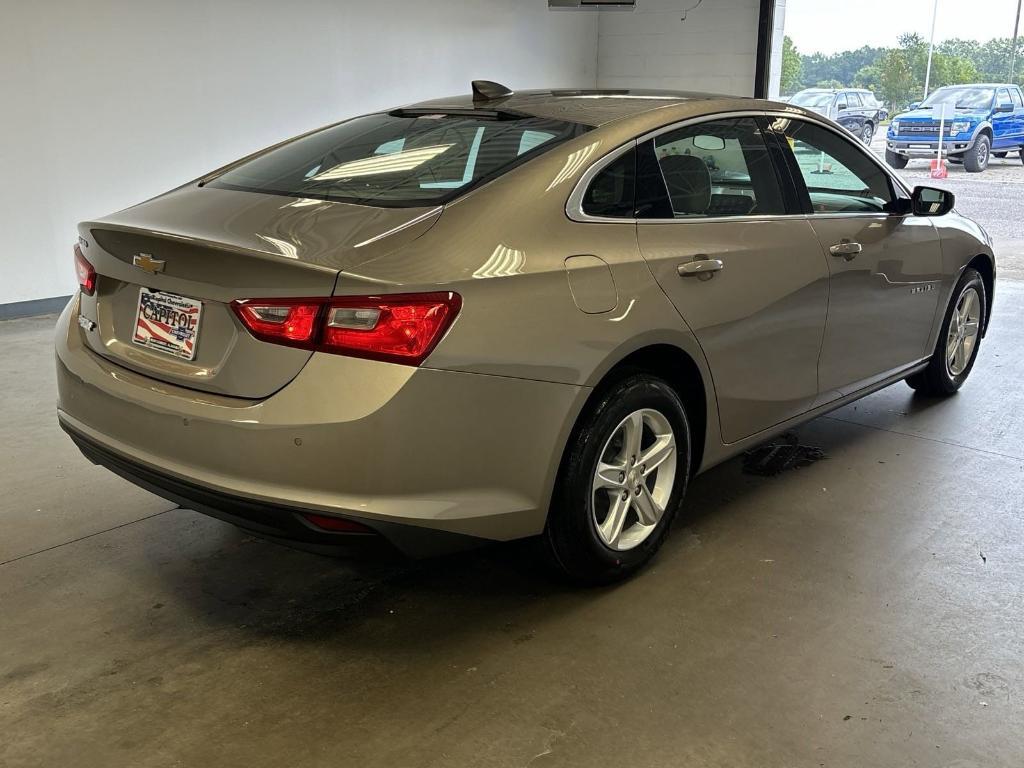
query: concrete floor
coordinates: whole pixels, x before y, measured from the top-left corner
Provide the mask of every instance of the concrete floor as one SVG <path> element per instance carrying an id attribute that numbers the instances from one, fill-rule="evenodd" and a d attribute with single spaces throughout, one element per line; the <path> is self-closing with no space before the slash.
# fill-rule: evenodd
<path id="1" fill-rule="evenodd" d="M 144 493 L 82 459 L 55 426 L 50 317 L 0 324 L 3 462 L 0 471 L 0 766 L 19 766 L 351 766 L 390 768 L 410 766 L 852 766 L 1016 767 L 1024 763 L 1024 358 L 1024 283 L 1003 282 L 998 289 L 995 320 L 969 384 L 957 397 L 941 402 L 916 399 L 902 383 L 804 427 L 802 438 L 827 450 L 828 460 L 772 478 L 746 477 L 735 460 L 695 480 L 682 520 L 651 569 L 614 589 L 574 591 L 547 582 L 515 546 L 423 563 L 355 563 L 319 558 L 268 544 Z"/>

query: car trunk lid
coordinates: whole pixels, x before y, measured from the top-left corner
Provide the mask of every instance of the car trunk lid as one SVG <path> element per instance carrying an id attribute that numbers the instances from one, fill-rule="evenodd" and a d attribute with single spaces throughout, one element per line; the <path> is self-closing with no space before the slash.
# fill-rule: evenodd
<path id="1" fill-rule="evenodd" d="M 79 232 L 85 243 L 83 253 L 99 275 L 94 296 L 82 296 L 81 312 L 85 320 L 84 337 L 94 352 L 154 379 L 198 390 L 247 398 L 266 398 L 295 378 L 310 356 L 310 351 L 260 342 L 244 329 L 230 308 L 233 300 L 278 297 L 324 297 L 332 295 L 339 271 L 379 256 L 419 236 L 433 224 L 440 209 L 382 208 L 237 191 L 199 188 L 192 185 L 99 221 L 82 223 Z M 152 291 L 173 294 L 200 306 L 192 359 L 136 343 L 141 296 Z"/>

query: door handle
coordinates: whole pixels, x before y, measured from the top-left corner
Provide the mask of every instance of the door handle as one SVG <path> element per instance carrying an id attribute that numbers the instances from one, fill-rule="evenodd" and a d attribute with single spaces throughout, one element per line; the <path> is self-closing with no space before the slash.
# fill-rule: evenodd
<path id="1" fill-rule="evenodd" d="M 863 251 L 863 246 L 859 243 L 845 240 L 830 247 L 830 251 L 833 256 L 841 257 L 848 261 L 854 259 L 857 255 Z"/>
<path id="2" fill-rule="evenodd" d="M 724 262 L 719 259 L 713 259 L 702 257 L 698 257 L 691 261 L 678 265 L 677 272 L 681 277 L 690 277 L 694 276 L 701 277 L 708 279 L 713 276 L 713 273 L 720 271 L 724 268 Z"/>

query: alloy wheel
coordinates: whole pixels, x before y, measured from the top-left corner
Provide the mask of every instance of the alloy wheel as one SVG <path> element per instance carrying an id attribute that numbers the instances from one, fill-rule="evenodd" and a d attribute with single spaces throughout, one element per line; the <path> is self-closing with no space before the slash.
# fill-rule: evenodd
<path id="1" fill-rule="evenodd" d="M 668 419 L 659 410 L 641 409 L 630 414 L 614 429 L 602 448 L 593 477 L 591 499 L 591 512 L 596 529 L 602 542 L 612 550 L 625 551 L 635 548 L 652 534 L 664 514 L 675 483 L 678 453 L 675 433 Z"/>
<path id="2" fill-rule="evenodd" d="M 977 290 L 973 287 L 969 287 L 960 296 L 951 318 L 947 335 L 946 354 L 947 369 L 951 377 L 959 376 L 965 371 L 971 360 L 977 341 L 980 325 L 981 301 Z"/>

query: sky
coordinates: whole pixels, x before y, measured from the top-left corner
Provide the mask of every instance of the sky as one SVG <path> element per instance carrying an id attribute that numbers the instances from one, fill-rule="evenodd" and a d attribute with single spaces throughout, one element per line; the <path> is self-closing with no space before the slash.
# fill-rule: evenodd
<path id="1" fill-rule="evenodd" d="M 927 40 L 930 34 L 934 0 L 786 0 L 785 34 L 789 35 L 801 54 L 820 52 L 828 54 L 864 46 L 893 47 L 897 45 L 897 36 L 905 32 L 917 32 Z M 938 0 L 938 13 L 936 23 L 936 42 L 955 37 L 968 39 L 987 40 L 996 37 L 1012 37 L 1018 0 Z M 1024 13 L 1020 32 L 1024 36 Z"/>

